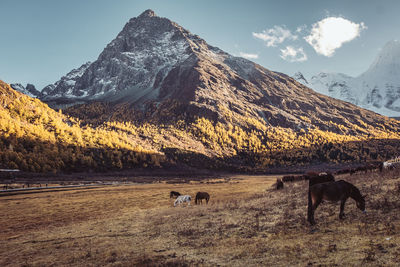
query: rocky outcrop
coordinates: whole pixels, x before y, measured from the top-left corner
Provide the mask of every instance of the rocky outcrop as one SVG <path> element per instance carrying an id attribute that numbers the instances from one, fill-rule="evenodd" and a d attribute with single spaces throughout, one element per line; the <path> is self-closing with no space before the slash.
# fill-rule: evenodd
<path id="1" fill-rule="evenodd" d="M 18 83 L 10 84 L 10 86 L 14 89 L 31 97 L 38 98 L 42 97 L 44 95 L 39 91 L 37 90 L 33 84 L 29 84 L 29 83 L 24 87 L 22 84 Z"/>

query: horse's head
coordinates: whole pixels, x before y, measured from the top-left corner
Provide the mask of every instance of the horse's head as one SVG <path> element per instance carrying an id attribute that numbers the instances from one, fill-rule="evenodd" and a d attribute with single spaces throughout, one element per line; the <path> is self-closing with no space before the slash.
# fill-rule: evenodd
<path id="1" fill-rule="evenodd" d="M 170 194 L 170 198 L 175 198 L 181 195 L 180 193 L 175 191 L 171 191 Z"/>
<path id="2" fill-rule="evenodd" d="M 365 212 L 365 197 L 363 196 L 361 196 L 359 200 L 356 201 L 356 203 L 357 209 L 358 207 L 361 211 Z"/>

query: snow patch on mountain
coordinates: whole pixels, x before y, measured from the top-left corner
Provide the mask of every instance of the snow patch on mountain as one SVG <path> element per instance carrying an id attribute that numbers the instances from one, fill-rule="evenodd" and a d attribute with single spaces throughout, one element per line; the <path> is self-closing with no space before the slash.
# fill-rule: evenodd
<path id="1" fill-rule="evenodd" d="M 305 85 L 308 85 L 308 81 L 307 80 L 301 72 L 296 72 L 293 76 L 294 79 L 300 82 Z"/>
<path id="2" fill-rule="evenodd" d="M 46 86 L 42 91 L 45 99 L 61 97 L 65 97 L 69 98 L 77 96 L 77 95 L 81 97 L 86 94 L 82 91 L 77 93 L 73 91 L 73 89 L 77 81 L 84 73 L 91 64 L 91 62 L 87 62 L 78 68 L 73 70 L 68 73 L 55 83 L 51 85 Z"/>
<path id="3" fill-rule="evenodd" d="M 357 99 L 353 96 L 351 90 L 353 78 L 344 74 L 338 73 L 326 73 L 322 72 L 315 76 L 312 76 L 307 85 L 317 91 L 323 94 L 339 99 L 354 103 L 355 104 L 359 104 Z"/>
<path id="4" fill-rule="evenodd" d="M 31 97 L 36 98 L 41 97 L 42 95 L 42 93 L 36 89 L 34 85 L 28 83 L 25 88 L 22 84 L 18 83 L 14 83 L 9 85 L 16 90 Z"/>

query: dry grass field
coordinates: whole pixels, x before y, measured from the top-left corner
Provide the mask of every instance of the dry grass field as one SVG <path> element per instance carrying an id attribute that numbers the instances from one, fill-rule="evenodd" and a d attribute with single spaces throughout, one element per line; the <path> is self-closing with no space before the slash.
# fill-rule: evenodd
<path id="1" fill-rule="evenodd" d="M 159 183 L 102 187 L 88 190 L 84 189 L 5 196 L 0 196 L 0 266 L 217 266 L 304 266 L 308 265 L 339 266 L 365 265 L 370 266 L 398 266 L 400 259 L 400 172 L 393 171 L 382 173 L 372 173 L 338 177 L 354 183 L 363 193 L 368 195 L 366 204 L 368 212 L 365 216 L 357 209 L 353 200 L 348 201 L 345 209 L 346 219 L 338 220 L 339 204 L 322 203 L 316 212 L 316 226 L 312 227 L 306 222 L 307 182 L 286 183 L 284 190 L 276 191 L 271 187 L 277 178 L 273 176 L 233 176 L 218 180 L 180 184 Z M 197 191 L 207 191 L 212 196 L 209 205 L 174 208 L 169 197 L 170 189 L 194 196 Z"/>

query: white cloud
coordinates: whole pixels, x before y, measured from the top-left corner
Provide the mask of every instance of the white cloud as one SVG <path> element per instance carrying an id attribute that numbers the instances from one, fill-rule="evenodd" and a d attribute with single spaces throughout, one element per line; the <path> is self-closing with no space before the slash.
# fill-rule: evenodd
<path id="1" fill-rule="evenodd" d="M 262 40 L 265 41 L 267 46 L 269 47 L 273 47 L 283 42 L 287 39 L 295 40 L 299 37 L 297 35 L 293 35 L 290 30 L 287 29 L 286 26 L 279 26 L 275 25 L 274 27 L 263 31 L 260 33 L 256 33 L 254 32 L 252 33 L 254 37 Z"/>
<path id="2" fill-rule="evenodd" d="M 257 59 L 259 55 L 258 54 L 254 54 L 248 53 L 240 52 L 240 56 L 244 58 L 251 59 Z"/>
<path id="3" fill-rule="evenodd" d="M 296 29 L 296 33 L 300 33 L 307 29 L 307 26 L 305 25 L 300 25 L 302 26 L 298 26 Z"/>
<path id="4" fill-rule="evenodd" d="M 304 51 L 302 47 L 298 48 L 296 48 L 292 46 L 286 46 L 286 48 L 284 49 L 280 49 L 281 53 L 280 57 L 285 60 L 291 62 L 302 62 L 307 60 L 307 56 Z"/>
<path id="5" fill-rule="evenodd" d="M 358 24 L 343 18 L 339 17 L 328 17 L 312 25 L 312 29 L 310 35 L 303 38 L 315 49 L 315 51 L 319 54 L 329 57 L 333 55 L 336 49 L 340 48 L 343 44 L 352 40 L 359 36 L 361 31 L 367 28 L 362 21 Z"/>

